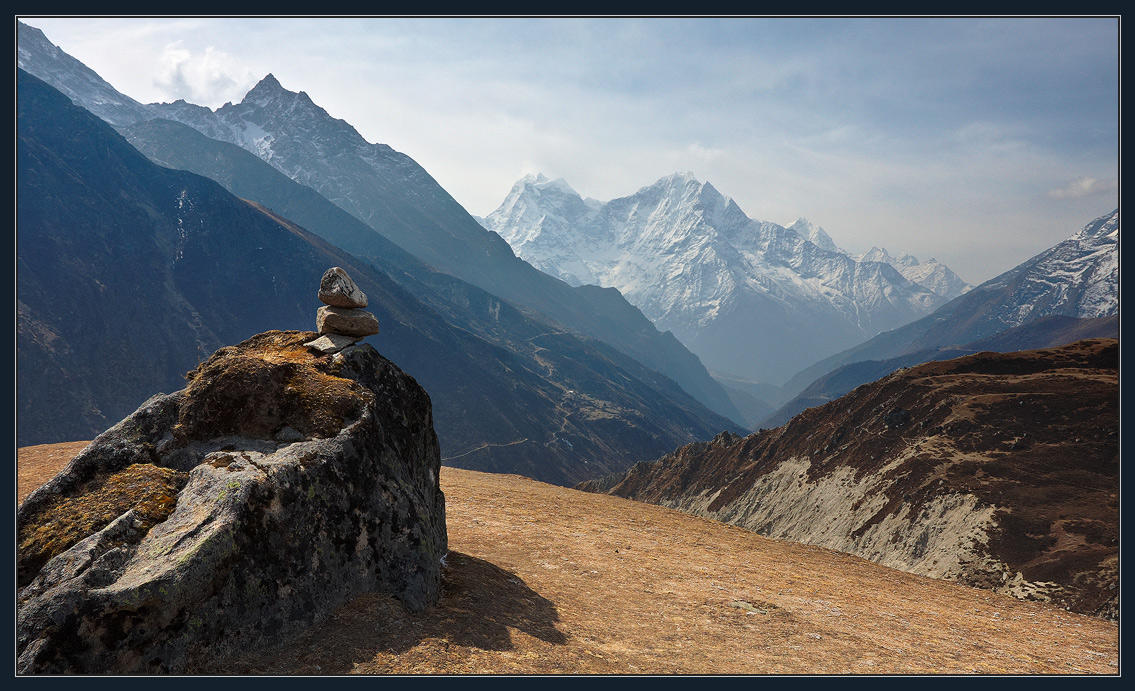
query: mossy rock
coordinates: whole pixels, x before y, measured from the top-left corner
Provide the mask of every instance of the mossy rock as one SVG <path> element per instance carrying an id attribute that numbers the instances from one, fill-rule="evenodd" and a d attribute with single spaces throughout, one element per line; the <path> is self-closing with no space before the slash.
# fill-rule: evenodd
<path id="1" fill-rule="evenodd" d="M 174 434 L 181 444 L 233 434 L 255 439 L 273 439 L 285 426 L 295 429 L 307 438 L 325 438 L 335 435 L 351 420 L 359 417 L 374 396 L 355 381 L 337 376 L 338 368 L 334 356 L 318 354 L 303 344 L 317 337 L 314 332 L 270 331 L 250 338 L 239 346 L 222 348 L 186 376 L 190 380 Z"/>
<path id="2" fill-rule="evenodd" d="M 189 474 L 151 464 L 134 464 L 121 471 L 95 478 L 85 492 L 70 496 L 61 496 L 45 506 L 19 530 L 17 563 L 18 585 L 22 587 L 28 583 L 48 560 L 70 548 L 81 540 L 105 527 L 132 508 L 142 522 L 137 526 L 139 539 L 150 527 L 166 519 L 176 504 L 178 491 L 187 483 Z"/>

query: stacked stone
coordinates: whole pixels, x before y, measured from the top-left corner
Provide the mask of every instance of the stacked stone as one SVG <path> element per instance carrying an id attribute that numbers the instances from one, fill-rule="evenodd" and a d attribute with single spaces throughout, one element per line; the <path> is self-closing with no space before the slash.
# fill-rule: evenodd
<path id="1" fill-rule="evenodd" d="M 368 305 L 367 297 L 341 267 L 333 267 L 326 271 L 321 280 L 318 298 L 326 305 L 318 310 L 316 324 L 320 337 L 307 343 L 307 346 L 325 353 L 335 353 L 367 336 L 379 333 L 378 323 L 373 314 L 362 309 Z"/>

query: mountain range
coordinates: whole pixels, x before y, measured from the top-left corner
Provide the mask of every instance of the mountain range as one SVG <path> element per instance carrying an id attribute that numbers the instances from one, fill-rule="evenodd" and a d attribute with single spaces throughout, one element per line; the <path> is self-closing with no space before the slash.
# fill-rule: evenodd
<path id="1" fill-rule="evenodd" d="M 838 367 L 869 362 L 813 388 L 811 401 L 828 400 L 856 376 L 941 357 L 1020 325 L 1030 334 L 996 342 L 1055 345 L 1061 334 L 1108 335 L 1116 322 L 1058 325 L 1045 316 L 1104 317 L 1118 312 L 1118 213 L 1096 220 L 1073 238 L 973 291 L 945 266 L 876 248 L 857 256 L 840 249 L 824 230 L 802 219 L 787 227 L 748 218 L 734 202 L 690 174 L 671 175 L 631 196 L 605 203 L 582 198 L 564 182 L 533 175 L 518 182 L 501 208 L 485 219 L 472 218 L 410 157 L 364 140 L 352 127 L 268 75 L 238 103 L 213 110 L 183 102 L 144 105 L 124 96 L 33 28 L 18 22 L 18 63 L 114 126 L 155 163 L 209 177 L 296 237 L 320 247 L 319 259 L 351 266 L 366 291 L 390 303 L 383 339 L 406 354 L 404 365 L 434 394 L 444 455 L 457 466 L 527 473 L 561 483 L 596 474 L 592 463 L 624 465 L 744 422 L 752 425 Z M 151 242 L 118 237 L 108 229 L 136 226 L 149 215 L 168 213 L 159 200 L 108 187 L 115 180 L 142 188 L 133 159 L 102 133 L 45 143 L 20 120 L 18 229 L 18 333 L 20 432 L 22 441 L 86 437 L 157 389 L 167 389 L 209 349 L 244 338 L 263 315 L 275 314 L 276 328 L 308 328 L 301 303 L 248 310 L 237 299 L 285 286 L 258 258 L 262 243 L 217 260 L 219 272 L 239 273 L 240 260 L 261 267 L 245 276 L 245 291 L 207 291 L 220 305 L 202 309 L 177 279 L 157 322 L 177 317 L 178 327 L 160 326 L 161 338 L 179 340 L 159 364 L 135 347 L 137 372 L 102 366 L 115 360 L 110 333 L 132 333 L 140 345 L 154 329 L 131 329 L 146 309 L 128 303 L 138 295 L 102 279 L 117 258 Z M 131 163 L 131 173 L 99 171 L 92 160 L 67 171 L 52 169 L 55 146 L 81 161 L 81 142 L 92 143 Z M 73 291 L 82 310 L 66 310 L 53 294 L 70 264 L 92 280 Z M 98 244 L 65 237 L 67 226 L 100 228 Z M 69 331 L 95 314 L 113 314 L 107 327 Z M 538 249 L 552 259 L 532 261 L 566 280 L 543 274 L 519 257 Z M 185 239 L 154 241 L 179 259 Z M 767 383 L 793 372 L 793 361 L 803 368 L 778 391 Z M 46 424 L 55 409 L 68 418 L 57 430 Z M 194 210 L 192 195 L 177 200 L 179 214 Z M 67 386 L 78 392 L 76 409 L 65 406 Z M 837 350 L 843 343 L 853 346 L 816 363 L 816 353 Z M 475 387 L 455 373 L 471 371 L 478 364 Z M 146 259 L 156 267 L 171 259 L 159 253 Z M 172 279 L 156 269 L 149 272 L 167 287 Z M 400 340 L 402 328 L 425 341 Z M 41 381 L 66 382 L 64 387 L 35 387 Z M 116 194 L 134 202 L 106 206 Z M 536 394 L 514 382 L 527 377 Z M 167 217 L 162 223 L 186 223 L 186 217 Z M 608 439 L 601 430 L 618 421 Z"/>
<path id="2" fill-rule="evenodd" d="M 802 219 L 789 227 L 750 219 L 730 198 L 688 173 L 670 175 L 628 196 L 604 203 L 583 198 L 564 181 L 529 174 L 516 183 L 501 205 L 481 222 L 502 236 L 524 260 L 572 284 L 615 287 L 661 329 L 670 330 L 713 371 L 775 384 L 818 360 L 922 316 L 969 288 L 950 269 L 934 261 L 922 264 L 908 254 L 896 260 L 879 248 L 857 258 L 838 248 L 824 230 Z"/>
<path id="3" fill-rule="evenodd" d="M 670 334 L 663 333 L 616 292 L 592 286 L 574 288 L 537 270 L 515 256 L 506 243 L 478 223 L 411 158 L 382 144 L 369 144 L 348 123 L 330 116 L 304 93 L 286 91 L 271 74 L 259 82 L 239 104 L 227 104 L 216 111 L 180 101 L 170 104 L 141 104 L 116 90 L 81 63 L 54 46 L 39 30 L 19 22 L 19 66 L 61 90 L 75 102 L 118 127 L 160 117 L 188 124 L 211 138 L 239 145 L 368 224 L 374 235 L 388 238 L 432 268 L 463 280 L 524 309 L 537 311 L 574 331 L 604 341 L 678 383 L 711 410 L 735 420 L 741 418 L 723 390 L 709 375 L 700 361 Z M 360 237 L 361 244 L 346 249 L 355 254 L 379 254 L 389 243 L 369 245 Z"/>
<path id="4" fill-rule="evenodd" d="M 185 387 L 184 373 L 218 349 L 268 329 L 311 329 L 320 275 L 330 266 L 344 267 L 367 295 L 383 331 L 369 341 L 428 390 L 444 465 L 536 478 L 656 502 L 782 537 L 855 553 L 895 566 L 1114 618 L 1118 611 L 1118 344 L 1113 340 L 1067 341 L 1118 333 L 1118 211 L 1096 219 L 1064 242 L 972 290 L 944 265 L 877 248 L 853 256 L 804 218 L 787 227 L 751 219 L 730 199 L 690 174 L 675 174 L 611 203 L 582 198 L 564 181 L 535 176 L 520 181 L 501 207 L 486 219 L 474 219 L 409 156 L 364 140 L 352 127 L 268 75 L 239 102 L 214 110 L 183 102 L 144 105 L 128 98 L 21 22 L 17 85 L 17 445 L 91 438 L 156 393 Z M 737 421 L 776 424 L 744 439 Z M 618 559 L 633 559 L 627 545 L 609 544 Z M 1047 349 L 999 357 L 983 350 Z M 797 396 L 769 418 L 769 402 Z"/>
<path id="5" fill-rule="evenodd" d="M 945 304 L 931 314 L 820 361 L 800 371 L 782 387 L 779 395 L 781 403 L 798 394 L 818 378 L 843 366 L 858 362 L 888 360 L 923 352 L 922 362 L 939 358 L 932 353 L 989 339 L 999 333 L 1053 316 L 1092 319 L 1117 316 L 1119 311 L 1119 213 L 1117 209 L 1090 222 L 1067 239 Z M 1065 322 L 1047 321 L 1033 328 L 1034 334 L 1029 344 L 1057 345 L 1037 334 L 1041 326 L 1054 327 L 1058 332 L 1069 328 Z M 1118 335 L 1118 323 L 1113 321 L 1110 331 L 1086 333 L 1082 335 Z M 1013 349 L 1015 341 L 1009 339 L 1002 347 Z"/>
<path id="6" fill-rule="evenodd" d="M 383 330 L 376 342 L 430 390 L 442 449 L 450 464 L 526 474 L 564 484 L 593 475 L 593 467 L 626 466 L 649 448 L 661 453 L 679 439 L 695 439 L 735 425 L 705 409 L 674 383 L 601 342 L 576 335 L 457 280 L 438 277 L 431 286 L 414 286 L 446 310 L 434 310 L 369 262 L 351 256 L 263 206 L 237 198 L 209 178 L 155 165 L 106 124 L 43 82 L 21 71 L 18 86 L 18 382 L 18 444 L 93 437 L 156 392 L 184 388 L 183 374 L 220 347 L 265 330 L 312 328 L 320 276 L 330 266 L 344 266 L 367 295 Z M 280 185 L 300 187 L 268 167 Z M 167 122 L 202 141 L 196 131 Z M 337 207 L 316 205 L 324 214 Z"/>

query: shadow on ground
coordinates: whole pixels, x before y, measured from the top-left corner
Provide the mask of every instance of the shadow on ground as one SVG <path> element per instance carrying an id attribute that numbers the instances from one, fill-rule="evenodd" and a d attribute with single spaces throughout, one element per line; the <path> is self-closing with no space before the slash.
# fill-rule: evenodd
<path id="1" fill-rule="evenodd" d="M 516 575 L 489 562 L 457 552 L 449 552 L 443 572 L 442 594 L 438 604 L 421 614 L 408 613 L 395 598 L 384 595 L 364 595 L 342 606 L 330 617 L 291 642 L 220 664 L 206 671 L 243 674 L 337 674 L 351 672 L 358 664 L 381 663 L 382 656 L 402 654 L 430 638 L 445 648 L 452 646 L 498 651 L 514 649 L 509 628 L 517 629 L 533 637 L 554 645 L 566 644 L 566 636 L 555 627 L 560 618 L 554 604 L 531 589 Z"/>

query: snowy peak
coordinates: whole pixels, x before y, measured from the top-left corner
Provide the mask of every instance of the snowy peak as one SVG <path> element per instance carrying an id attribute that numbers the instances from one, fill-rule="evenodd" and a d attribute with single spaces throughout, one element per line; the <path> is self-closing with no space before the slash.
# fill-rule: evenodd
<path id="1" fill-rule="evenodd" d="M 802 238 L 810 242 L 823 249 L 834 252 L 844 252 L 834 242 L 822 227 L 816 226 L 810 222 L 805 218 L 801 217 L 788 228 L 794 230 Z"/>
<path id="2" fill-rule="evenodd" d="M 323 112 L 310 98 L 305 92 L 291 92 L 283 87 L 273 74 L 269 73 L 248 92 L 239 105 L 263 109 L 272 108 L 288 108 L 300 105 Z"/>
<path id="3" fill-rule="evenodd" d="M 1052 314 L 1065 315 L 1083 318 L 1105 317 L 1118 314 L 1118 270 L 1119 214 L 1116 210 L 1092 221 L 1069 238 L 1012 270 L 982 285 L 982 289 L 1011 288 L 1013 292 L 998 318 L 1011 326 Z"/>
<path id="4" fill-rule="evenodd" d="M 885 248 L 874 246 L 871 249 L 857 256 L 856 259 L 861 262 L 879 262 L 889 264 L 893 264 L 895 260 Z"/>
<path id="5" fill-rule="evenodd" d="M 972 287 L 959 277 L 949 268 L 933 259 L 922 263 L 914 256 L 908 253 L 904 253 L 895 258 L 883 247 L 873 247 L 855 258 L 861 263 L 876 262 L 890 265 L 908 280 L 922 286 L 948 300 L 968 292 Z"/>
<path id="6" fill-rule="evenodd" d="M 245 96 L 245 100 L 251 100 L 254 102 L 263 97 L 281 93 L 287 93 L 286 91 L 272 73 L 268 73 L 265 77 L 256 84 Z"/>
<path id="7" fill-rule="evenodd" d="M 565 195 L 581 197 L 563 178 L 551 179 L 541 173 L 536 174 L 529 174 L 525 176 L 514 186 L 514 190 L 518 188 L 529 187 L 542 191 L 549 190 Z"/>

